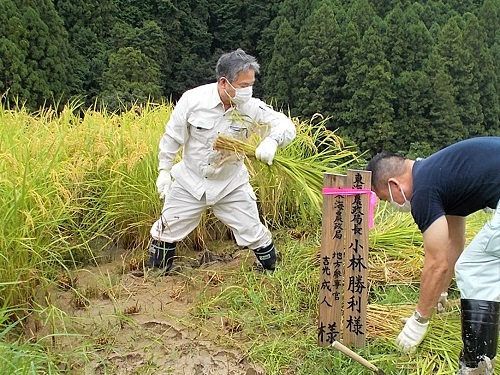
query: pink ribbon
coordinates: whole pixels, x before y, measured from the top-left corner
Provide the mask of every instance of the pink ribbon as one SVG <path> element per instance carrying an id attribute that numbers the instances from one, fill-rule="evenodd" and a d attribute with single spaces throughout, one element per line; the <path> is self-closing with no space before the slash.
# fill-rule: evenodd
<path id="1" fill-rule="evenodd" d="M 322 188 L 322 195 L 334 195 L 349 196 L 363 194 L 370 194 L 369 213 L 369 227 L 371 230 L 374 226 L 374 208 L 377 204 L 377 198 L 376 194 L 372 191 L 368 189 L 350 189 L 328 188 Z"/>

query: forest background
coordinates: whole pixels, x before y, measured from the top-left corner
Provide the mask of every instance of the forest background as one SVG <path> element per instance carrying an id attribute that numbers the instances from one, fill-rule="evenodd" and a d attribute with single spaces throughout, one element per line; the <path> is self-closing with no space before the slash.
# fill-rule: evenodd
<path id="1" fill-rule="evenodd" d="M 9 107 L 22 106 L 34 111 L 45 106 L 61 107 L 69 101 L 87 108 L 96 107 L 114 111 L 129 109 L 132 103 L 144 104 L 150 100 L 175 102 L 186 89 L 215 80 L 214 66 L 221 53 L 240 48 L 257 57 L 262 67 L 254 93 L 292 116 L 308 119 L 317 112 L 328 118 L 327 127 L 371 154 L 384 149 L 395 150 L 410 156 L 424 156 L 458 140 L 480 135 L 500 135 L 500 0 L 404 1 L 400 0 L 228 0 L 223 2 L 208 0 L 41 0 L 32 1 L 3 0 L 0 4 L 0 90 L 3 100 Z"/>

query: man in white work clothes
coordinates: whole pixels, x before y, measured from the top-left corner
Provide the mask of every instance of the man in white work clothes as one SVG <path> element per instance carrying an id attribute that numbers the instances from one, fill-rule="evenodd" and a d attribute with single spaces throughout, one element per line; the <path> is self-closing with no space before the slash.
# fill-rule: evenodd
<path id="1" fill-rule="evenodd" d="M 259 65 L 255 58 L 238 49 L 221 56 L 216 65 L 216 82 L 200 86 L 185 92 L 175 106 L 159 144 L 159 172 L 157 187 L 160 197 L 164 199 L 164 206 L 161 216 L 152 226 L 149 268 L 159 268 L 165 275 L 172 267 L 177 243 L 186 237 L 197 227 L 205 210 L 211 206 L 215 216 L 231 229 L 238 245 L 252 249 L 265 270 L 275 270 L 276 254 L 270 231 L 260 221 L 255 194 L 249 182 L 249 174 L 242 158 L 234 153 L 220 152 L 214 149 L 214 143 L 220 134 L 244 141 L 255 132 L 261 132 L 265 123 L 265 135 L 255 151 L 255 158 L 271 166 L 277 148 L 288 145 L 295 137 L 296 129 L 292 121 L 282 113 L 275 111 L 261 100 L 252 97 L 252 90 L 256 75 L 259 71 Z M 182 159 L 174 165 L 172 161 L 183 146 Z"/>

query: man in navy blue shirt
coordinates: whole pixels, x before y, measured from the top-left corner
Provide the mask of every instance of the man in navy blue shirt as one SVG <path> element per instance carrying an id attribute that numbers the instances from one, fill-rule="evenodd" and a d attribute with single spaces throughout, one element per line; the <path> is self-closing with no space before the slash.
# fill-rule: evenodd
<path id="1" fill-rule="evenodd" d="M 462 339 L 464 346 L 460 356 L 460 366 L 459 375 L 492 375 L 498 344 L 500 303 L 500 137 L 478 137 L 459 142 L 441 150 L 427 158 L 416 161 L 388 153 L 380 153 L 371 160 L 366 168 L 372 172 L 372 189 L 380 199 L 390 201 L 395 208 L 404 211 L 410 211 L 423 236 L 425 256 L 421 279 L 420 295 L 416 311 L 407 321 L 396 342 L 404 351 L 413 351 L 424 338 L 432 311 L 437 304 L 442 292 L 447 290 L 455 272 L 458 287 L 461 294 Z M 466 215 L 488 207 L 496 211 L 464 251 Z"/>

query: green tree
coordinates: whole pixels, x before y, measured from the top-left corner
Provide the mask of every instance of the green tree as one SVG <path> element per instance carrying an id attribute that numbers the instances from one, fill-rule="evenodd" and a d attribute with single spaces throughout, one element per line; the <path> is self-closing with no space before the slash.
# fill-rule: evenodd
<path id="1" fill-rule="evenodd" d="M 277 46 L 275 39 L 278 34 L 281 25 L 285 20 L 292 29 L 295 35 L 298 35 L 302 26 L 307 18 L 316 7 L 319 0 L 285 0 L 277 2 L 273 9 L 276 15 L 262 30 L 260 41 L 256 48 L 261 64 L 261 72 L 265 82 L 269 76 L 268 70 Z M 297 46 L 292 55 L 284 57 L 296 61 L 300 61 L 299 50 Z M 269 97 L 268 92 L 264 92 L 263 97 Z"/>
<path id="2" fill-rule="evenodd" d="M 428 116 L 430 123 L 429 134 L 435 138 L 429 141 L 435 151 L 453 143 L 467 137 L 467 130 L 462 123 L 460 117 L 460 111 L 456 102 L 456 97 L 457 89 L 453 84 L 452 79 L 447 70 L 444 59 L 437 51 L 433 51 L 430 56 L 425 71 L 431 86 L 429 95 L 430 109 Z"/>
<path id="3" fill-rule="evenodd" d="M 500 98 L 495 84 L 498 79 L 495 69 L 495 63 L 488 47 L 486 31 L 480 26 L 478 18 L 471 13 L 464 14 L 465 23 L 463 31 L 463 47 L 467 49 L 472 60 L 473 66 L 472 72 L 473 82 L 478 85 L 479 101 L 484 121 L 484 131 L 488 134 L 500 134 Z M 480 133 L 470 135 L 480 135 Z"/>
<path id="4" fill-rule="evenodd" d="M 116 23 L 113 30 L 114 37 L 113 42 L 113 50 L 117 50 L 126 47 L 131 47 L 141 52 L 154 61 L 160 68 L 162 81 L 157 83 L 161 86 L 161 82 L 166 81 L 167 75 L 172 72 L 161 68 L 162 67 L 168 66 L 166 46 L 166 38 L 162 30 L 156 21 L 151 20 L 149 21 L 144 21 L 141 27 L 135 27 L 122 21 Z"/>
<path id="5" fill-rule="evenodd" d="M 283 19 L 274 42 L 274 52 L 266 70 L 266 74 L 263 78 L 263 85 L 265 94 L 265 99 L 269 102 L 276 102 L 279 107 L 288 106 L 295 109 L 295 103 L 293 97 L 293 89 L 298 86 L 297 69 L 297 62 L 299 57 L 296 52 L 297 50 L 297 36 L 287 20 Z"/>
<path id="6" fill-rule="evenodd" d="M 376 13 L 370 1 L 368 0 L 354 0 L 347 9 L 347 13 L 350 21 L 354 22 L 361 36 L 365 35 L 364 34 L 371 25 L 373 25 L 373 22 L 377 22 L 380 18 Z"/>
<path id="7" fill-rule="evenodd" d="M 29 48 L 27 30 L 23 23 L 21 14 L 13 1 L 2 1 L 0 4 L 0 24 L 4 26 L 0 30 L 0 94 L 7 95 L 8 102 L 14 102 L 17 97 L 22 100 L 30 100 L 30 91 L 24 84 L 28 74 L 28 67 L 26 61 Z"/>
<path id="8" fill-rule="evenodd" d="M 431 108 L 431 96 L 432 83 L 428 78 L 427 74 L 422 70 L 415 71 L 404 71 L 394 78 L 393 89 L 395 96 L 393 101 L 394 115 L 394 129 L 395 127 L 394 141 L 396 149 L 406 153 L 417 146 L 413 142 L 419 142 L 419 148 L 428 148 L 433 147 L 436 136 L 435 130 L 431 125 L 429 115 Z M 416 155 L 419 156 L 427 156 L 425 155 Z"/>
<path id="9" fill-rule="evenodd" d="M 178 0 L 174 1 L 166 0 L 157 3 L 154 10 L 157 23 L 162 29 L 165 40 L 166 51 L 165 62 L 161 67 L 163 80 L 162 90 L 165 96 L 171 96 L 175 101 L 186 89 L 215 80 L 214 65 L 211 48 L 213 37 L 208 31 L 209 7 L 207 0 Z"/>
<path id="10" fill-rule="evenodd" d="M 214 49 L 226 51 L 239 47 L 256 56 L 257 50 L 256 48 L 260 40 L 263 28 L 268 26 L 272 19 L 276 16 L 278 0 L 229 0 L 224 2 L 213 2 L 210 8 L 210 33 L 214 36 L 213 45 Z"/>
<path id="11" fill-rule="evenodd" d="M 356 50 L 352 65 L 347 78 L 347 82 L 353 92 L 348 115 L 348 126 L 341 131 L 359 145 L 361 149 L 375 153 L 383 149 L 393 148 L 396 130 L 392 125 L 394 113 L 392 103 L 394 96 L 391 86 L 392 76 L 389 63 L 385 57 L 383 50 L 383 27 L 376 28 L 371 25 L 363 37 L 360 47 Z"/>
<path id="12" fill-rule="evenodd" d="M 490 53 L 492 57 L 492 59 L 495 63 L 494 69 L 496 78 L 494 81 L 496 89 L 495 91 L 496 93 L 500 93 L 500 62 L 499 64 L 500 58 L 500 33 L 498 34 L 497 35 L 497 40 L 490 49 Z M 500 135 L 500 130 L 495 129 L 491 129 L 489 134 Z"/>
<path id="13" fill-rule="evenodd" d="M 112 44 L 115 37 L 113 30 L 117 20 L 118 7 L 115 0 L 53 0 L 58 13 L 62 18 L 69 36 L 70 50 L 71 56 L 74 63 L 74 78 L 78 81 L 79 92 L 85 99 L 86 106 L 92 106 L 101 91 L 102 76 L 107 67 L 109 55 L 113 50 Z"/>
<path id="14" fill-rule="evenodd" d="M 412 6 L 417 10 L 420 19 L 424 22 L 426 26 L 430 31 L 434 30 L 433 25 L 443 26 L 447 21 L 450 17 L 457 14 L 451 7 L 447 2 L 443 2 L 442 0 L 436 1 L 426 1 L 421 4 L 415 4 Z M 437 34 L 432 34 L 434 38 Z"/>
<path id="15" fill-rule="evenodd" d="M 75 91 L 75 84 L 72 73 L 73 67 L 69 52 L 68 36 L 63 26 L 63 22 L 57 13 L 52 2 L 48 0 L 40 0 L 33 2 L 13 2 L 9 0 L 2 2 L 2 15 L 6 19 L 0 35 L 0 50 L 2 66 L 6 71 L 0 74 L 0 87 L 6 92 L 10 101 L 16 100 L 15 95 L 31 109 L 37 109 L 43 105 L 52 105 L 58 103 L 64 103 Z"/>
<path id="16" fill-rule="evenodd" d="M 299 96 L 295 96 L 295 104 L 297 112 L 304 116 L 309 117 L 316 113 L 320 113 L 326 116 L 331 116 L 339 97 L 340 83 L 339 58 L 340 28 L 337 22 L 332 8 L 325 3 L 311 14 L 306 21 L 299 34 L 300 43 L 303 47 L 300 51 L 301 58 L 298 64 L 298 75 L 301 85 L 296 91 Z"/>
<path id="17" fill-rule="evenodd" d="M 500 2 L 497 0 L 484 0 L 484 1 L 479 11 L 478 17 L 481 25 L 486 32 L 487 40 L 488 47 L 492 47 L 495 43 L 500 33 L 499 29 L 500 21 Z"/>
<path id="18" fill-rule="evenodd" d="M 397 76 L 403 71 L 413 71 L 421 69 L 424 61 L 427 59 L 432 47 L 433 41 L 430 33 L 425 25 L 419 17 L 414 7 L 407 7 L 404 11 L 399 4 L 388 14 L 386 19 L 387 25 L 386 39 L 387 43 L 385 50 L 387 59 L 391 62 L 391 67 L 394 75 Z"/>
<path id="19" fill-rule="evenodd" d="M 135 103 L 143 104 L 151 99 L 156 100 L 160 98 L 161 94 L 161 88 L 159 84 L 160 78 L 160 70 L 156 62 L 141 52 L 131 47 L 120 48 L 116 53 L 111 54 L 108 68 L 103 75 L 103 90 L 101 94 L 101 98 L 109 109 L 113 111 L 121 109 L 127 109 L 130 104 Z"/>
<path id="20" fill-rule="evenodd" d="M 342 27 L 342 34 L 339 41 L 339 80 L 338 84 L 340 89 L 336 105 L 336 112 L 333 117 L 332 122 L 332 128 L 345 128 L 349 123 L 349 115 L 350 101 L 355 91 L 353 87 L 348 84 L 347 77 L 355 59 L 355 53 L 361 44 L 361 39 L 357 28 L 353 22 L 349 21 L 346 26 Z"/>
<path id="21" fill-rule="evenodd" d="M 474 78 L 473 72 L 474 68 L 474 62 L 470 52 L 464 44 L 461 30 L 458 25 L 461 19 L 460 15 L 449 19 L 441 31 L 436 46 L 436 51 L 443 59 L 445 68 L 452 80 L 452 85 L 456 88 L 455 99 L 459 112 L 460 119 L 465 128 L 463 134 L 463 138 L 484 133 L 483 118 L 481 106 L 479 101 L 480 97 L 478 83 Z"/>

